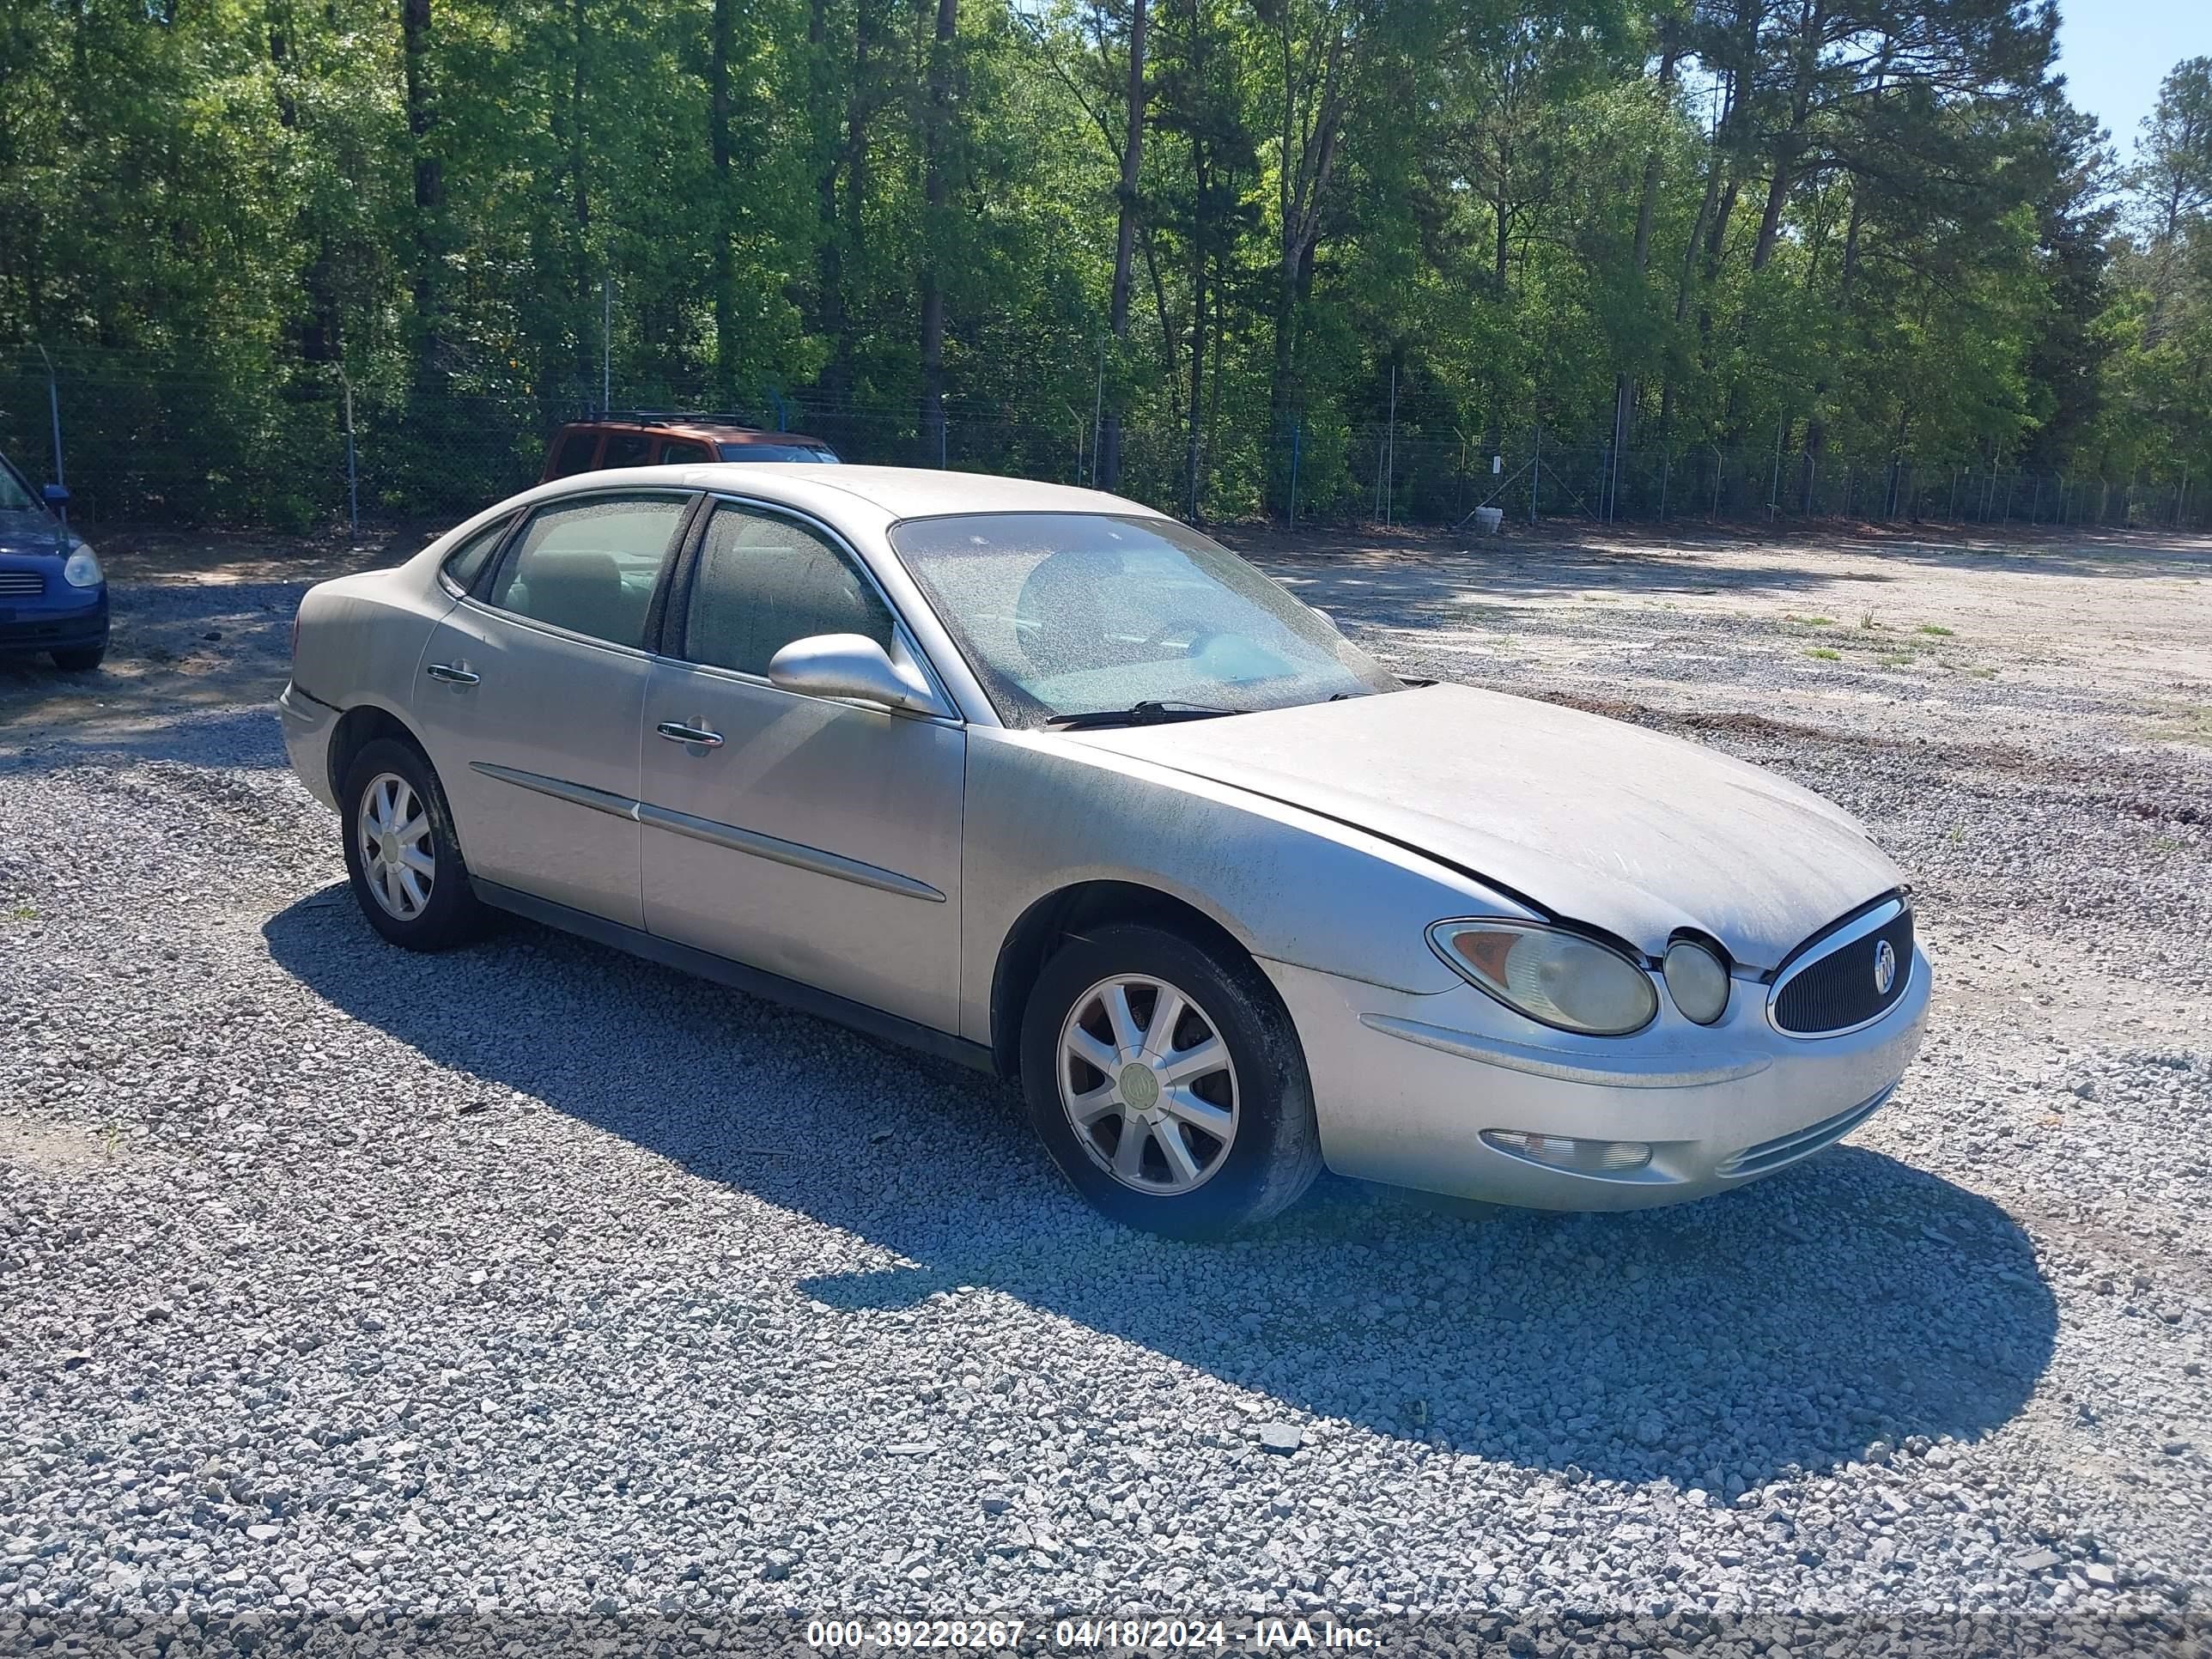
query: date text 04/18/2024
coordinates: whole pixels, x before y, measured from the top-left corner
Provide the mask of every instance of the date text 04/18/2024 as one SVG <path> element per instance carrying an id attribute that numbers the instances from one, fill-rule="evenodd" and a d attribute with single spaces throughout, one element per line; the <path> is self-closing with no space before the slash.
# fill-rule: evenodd
<path id="1" fill-rule="evenodd" d="M 1261 1652 L 1331 1649 L 1370 1650 L 1378 1644 L 1371 1629 L 1324 1618 L 1259 1619 L 1231 1625 L 1226 1620 L 1060 1619 L 1049 1627 L 1049 1645 L 1059 1650 L 1109 1651 L 1240 1648 Z M 1019 1650 L 1030 1632 L 1028 1646 L 1038 1647 L 1045 1629 L 1024 1619 L 985 1616 L 947 1619 L 816 1619 L 806 1626 L 806 1644 L 817 1650 L 877 1649 L 950 1649 L 994 1651 Z"/>

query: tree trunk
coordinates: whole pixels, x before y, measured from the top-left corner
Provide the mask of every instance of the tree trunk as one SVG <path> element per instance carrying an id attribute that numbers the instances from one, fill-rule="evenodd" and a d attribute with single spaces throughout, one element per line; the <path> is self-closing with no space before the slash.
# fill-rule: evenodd
<path id="1" fill-rule="evenodd" d="M 726 409 L 734 404 L 734 371 L 738 335 L 735 286 L 735 204 L 732 190 L 731 62 L 734 46 L 736 0 L 713 0 L 708 76 L 710 155 L 714 171 L 714 199 L 711 218 L 714 240 L 713 264 L 714 304 L 716 343 L 714 374 L 718 403 Z"/>
<path id="2" fill-rule="evenodd" d="M 816 291 L 813 321 L 816 331 L 838 341 L 844 334 L 843 276 L 838 209 L 842 152 L 838 139 L 840 116 L 835 106 L 835 78 L 828 41 L 828 0 L 811 0 L 808 27 L 810 113 L 812 120 L 816 164 Z M 825 390 L 835 395 L 842 391 L 838 360 L 834 357 L 823 377 Z"/>
<path id="3" fill-rule="evenodd" d="M 1133 0 L 1126 102 L 1127 116 L 1117 196 L 1119 209 L 1116 249 L 1109 307 L 1109 328 L 1115 342 L 1126 340 L 1128 326 L 1146 106 L 1146 0 Z M 1098 439 L 1097 469 L 1100 489 L 1110 491 L 1117 487 L 1121 459 L 1121 414 L 1117 406 L 1104 414 Z"/>
<path id="4" fill-rule="evenodd" d="M 414 266 L 412 279 L 416 324 L 418 388 L 427 390 L 443 357 L 439 264 L 442 252 L 442 211 L 445 198 L 441 160 L 430 141 L 437 120 L 430 85 L 430 34 L 432 25 L 432 0 L 402 0 L 404 95 L 412 160 Z"/>
<path id="5" fill-rule="evenodd" d="M 588 20 L 586 0 L 568 0 L 570 65 L 565 103 L 556 107 L 552 131 L 563 150 L 563 165 L 568 192 L 568 226 L 556 240 L 573 319 L 574 379 L 587 405 L 599 400 L 592 389 L 600 385 L 599 362 L 592 346 L 604 330 L 599 285 L 592 281 L 589 246 L 591 209 L 588 175 L 590 156 L 586 131 L 585 109 L 587 84 Z"/>
<path id="6" fill-rule="evenodd" d="M 938 0 L 923 132 L 925 218 L 921 310 L 921 349 L 924 380 L 922 421 L 925 465 L 938 462 L 945 453 L 943 345 L 945 328 L 945 298 L 942 271 L 945 232 L 945 151 L 949 137 L 951 62 L 957 21 L 957 0 Z"/>

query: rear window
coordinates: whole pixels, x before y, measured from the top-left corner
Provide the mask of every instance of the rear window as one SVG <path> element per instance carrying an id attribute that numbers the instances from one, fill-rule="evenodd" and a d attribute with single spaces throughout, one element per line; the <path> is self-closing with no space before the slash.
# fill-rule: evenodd
<path id="1" fill-rule="evenodd" d="M 556 477 L 572 476 L 591 469 L 599 441 L 599 434 L 586 431 L 570 434 L 562 442 L 556 453 L 552 475 Z"/>
<path id="2" fill-rule="evenodd" d="M 496 550 L 512 520 L 502 519 L 477 532 L 460 544 L 444 561 L 441 570 L 450 585 L 463 593 L 472 590 L 492 554 Z"/>
<path id="3" fill-rule="evenodd" d="M 836 463 L 841 459 L 828 447 L 749 442 L 726 443 L 719 446 L 720 457 L 723 461 L 803 463 Z"/>

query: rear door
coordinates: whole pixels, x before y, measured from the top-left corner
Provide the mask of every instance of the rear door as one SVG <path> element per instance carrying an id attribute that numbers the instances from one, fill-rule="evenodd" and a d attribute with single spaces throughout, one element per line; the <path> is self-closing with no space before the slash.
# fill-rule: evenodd
<path id="1" fill-rule="evenodd" d="M 536 508 L 514 534 L 496 563 L 439 623 L 422 659 L 411 708 L 451 805 L 464 857 L 474 876 L 635 927 L 642 924 L 637 802 L 640 720 L 673 551 L 694 498 L 682 492 L 630 491 L 566 499 Z"/>
<path id="2" fill-rule="evenodd" d="M 824 526 L 758 505 L 714 501 L 667 620 L 668 659 L 654 664 L 647 689 L 641 773 L 646 923 L 650 931 L 942 1030 L 957 1030 L 965 729 L 943 699 L 943 713 L 918 714 L 796 694 L 769 684 L 765 669 L 776 651 L 800 637 L 860 633 L 920 666 L 919 653 L 865 567 Z"/>

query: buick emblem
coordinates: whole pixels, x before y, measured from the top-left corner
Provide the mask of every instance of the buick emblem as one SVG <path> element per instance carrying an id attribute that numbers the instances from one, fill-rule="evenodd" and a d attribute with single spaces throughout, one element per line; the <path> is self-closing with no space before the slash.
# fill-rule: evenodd
<path id="1" fill-rule="evenodd" d="M 1895 979 L 1897 962 L 1894 950 L 1889 940 L 1878 941 L 1873 961 L 1873 975 L 1875 988 L 1878 995 L 1885 995 L 1889 992 Z"/>

